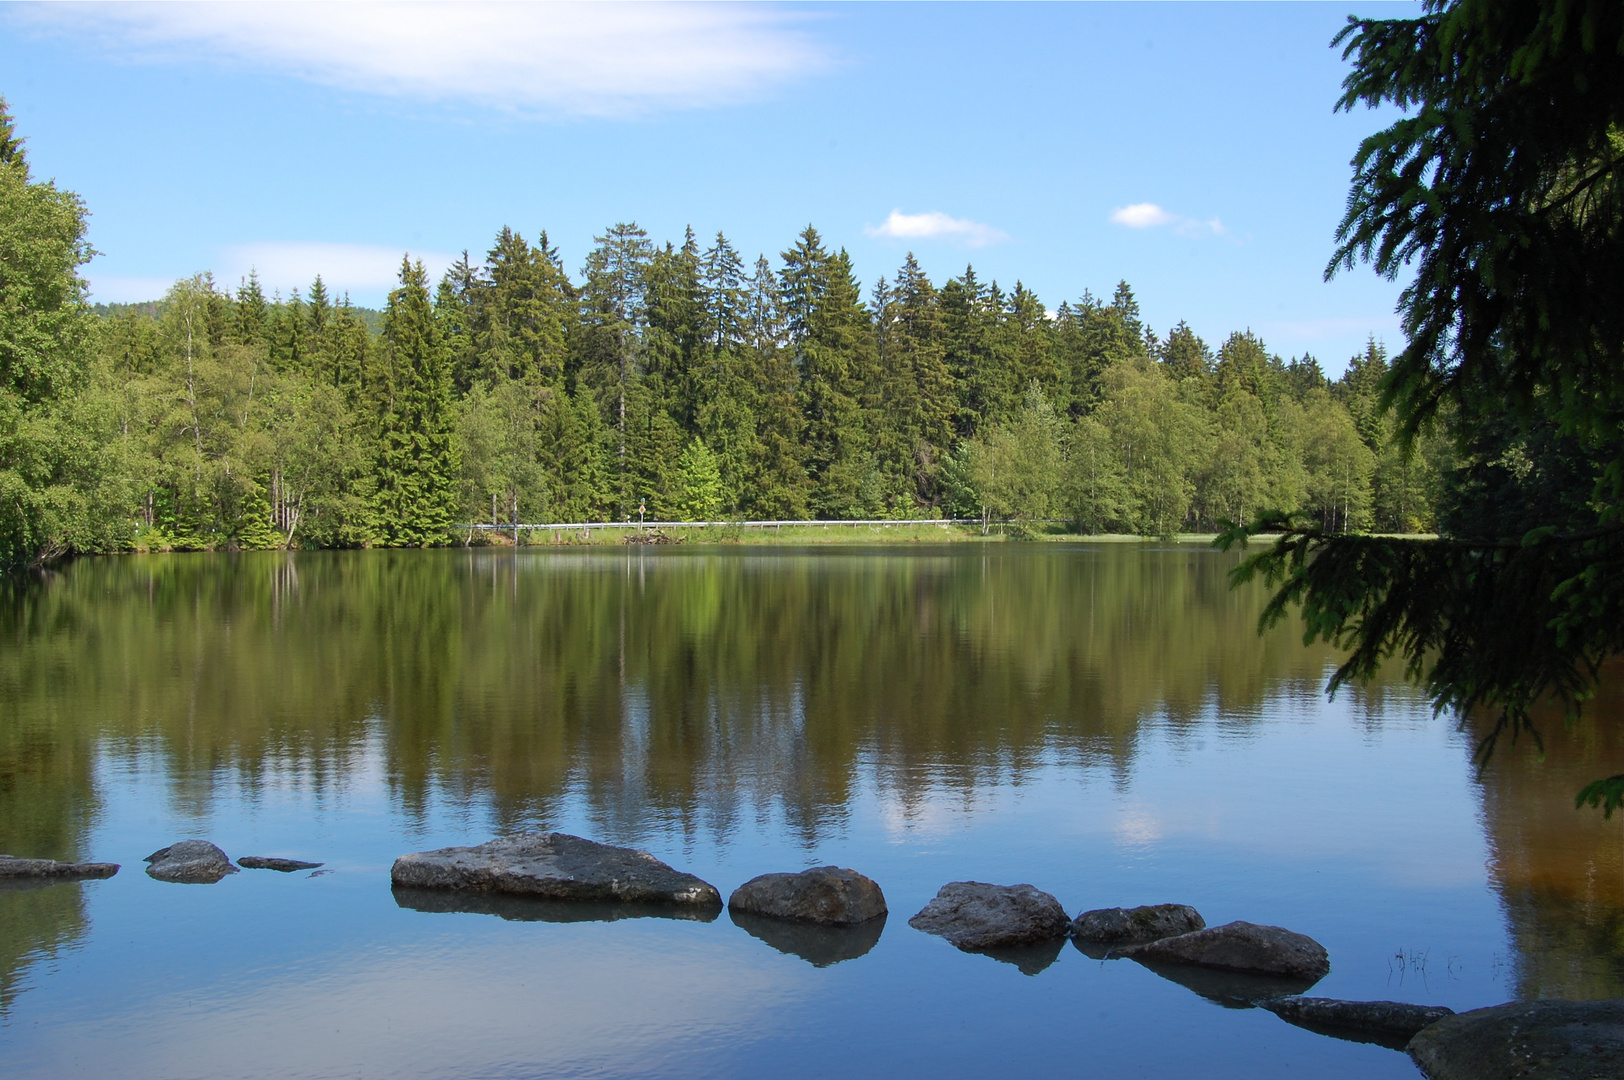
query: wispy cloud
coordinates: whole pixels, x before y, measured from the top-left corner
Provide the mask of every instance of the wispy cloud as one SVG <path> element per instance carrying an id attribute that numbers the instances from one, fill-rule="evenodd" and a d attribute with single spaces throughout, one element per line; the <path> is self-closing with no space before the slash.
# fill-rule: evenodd
<path id="1" fill-rule="evenodd" d="M 403 249 L 385 245 L 351 244 L 328 242 L 259 242 L 227 248 L 216 276 L 221 286 L 234 289 L 251 272 L 257 273 L 265 290 L 305 290 L 319 273 L 330 293 L 350 292 L 371 297 L 388 291 L 396 285 L 403 255 L 407 254 Z M 410 258 L 424 262 L 432 284 L 458 256 L 441 253 L 412 250 Z"/>
<path id="2" fill-rule="evenodd" d="M 1219 218 L 1214 218 L 1202 220 L 1173 213 L 1154 203 L 1144 202 L 1116 208 L 1108 218 L 1112 223 L 1135 229 L 1170 227 L 1181 235 L 1225 235 L 1227 231 Z"/>
<path id="3" fill-rule="evenodd" d="M 992 226 L 934 211 L 916 214 L 905 214 L 895 208 L 880 226 L 865 226 L 864 233 L 872 237 L 898 239 L 925 239 L 944 238 L 962 243 L 970 247 L 981 247 L 1009 240 L 1008 234 Z"/>
<path id="4" fill-rule="evenodd" d="M 94 303 L 136 303 L 161 299 L 173 284 L 173 279 L 157 277 L 139 277 L 97 274 L 93 270 L 88 275 L 90 299 Z"/>
<path id="5" fill-rule="evenodd" d="M 348 90 L 565 115 L 620 115 L 742 101 L 829 65 L 827 50 L 799 26 L 805 16 L 753 4 L 631 3 L 68 3 L 13 7 L 8 17 L 36 28 L 91 38 L 113 53 L 140 60 L 250 64 Z"/>

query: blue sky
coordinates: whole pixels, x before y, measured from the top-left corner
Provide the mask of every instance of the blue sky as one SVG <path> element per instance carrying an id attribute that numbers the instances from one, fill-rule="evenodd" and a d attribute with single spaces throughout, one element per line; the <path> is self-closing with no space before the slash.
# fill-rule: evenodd
<path id="1" fill-rule="evenodd" d="M 97 257 L 86 271 L 97 300 L 157 297 L 172 279 L 206 269 L 230 285 L 254 265 L 270 287 L 303 287 L 317 271 L 365 305 L 380 305 L 403 250 L 437 265 L 466 248 L 479 255 L 505 223 L 531 238 L 544 228 L 573 273 L 605 225 L 634 219 L 660 241 L 723 231 L 749 257 L 783 251 L 807 223 L 850 252 L 866 287 L 913 251 L 938 283 L 970 264 L 1008 288 L 1019 278 L 1050 306 L 1128 280 L 1157 332 L 1184 318 L 1214 346 L 1231 330 L 1253 328 L 1282 356 L 1310 351 L 1335 373 L 1372 333 L 1397 345 L 1396 284 L 1362 268 L 1322 281 L 1358 141 L 1394 115 L 1331 112 L 1345 65 L 1328 43 L 1348 15 L 1411 16 L 1418 5 L 1358 3 L 1333 4 L 461 5 L 8 5 L 0 9 L 0 86 L 27 137 L 33 168 L 86 198 Z"/>

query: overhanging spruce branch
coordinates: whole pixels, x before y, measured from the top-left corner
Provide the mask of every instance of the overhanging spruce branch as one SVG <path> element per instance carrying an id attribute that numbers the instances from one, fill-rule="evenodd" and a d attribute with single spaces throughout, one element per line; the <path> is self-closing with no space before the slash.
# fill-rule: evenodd
<path id="1" fill-rule="evenodd" d="M 1497 722 L 1478 744 L 1475 760 L 1486 766 L 1501 736 L 1526 737 L 1543 746 L 1530 712 L 1538 701 L 1560 702 L 1571 723 L 1593 695 L 1602 659 L 1624 650 L 1624 636 L 1610 590 L 1594 588 L 1597 579 L 1624 576 L 1624 523 L 1576 531 L 1534 530 L 1520 541 L 1441 539 L 1327 533 L 1300 515 L 1270 512 L 1243 526 L 1227 523 L 1214 544 L 1226 551 L 1264 533 L 1272 537 L 1267 549 L 1247 556 L 1231 573 L 1235 584 L 1261 579 L 1274 591 L 1258 620 L 1260 630 L 1274 626 L 1294 608 L 1302 613 L 1305 643 L 1322 640 L 1348 652 L 1326 687 L 1332 695 L 1347 683 L 1372 678 L 1385 661 L 1399 661 L 1406 677 L 1424 688 L 1436 713 L 1450 712 L 1463 719 L 1475 709 L 1494 710 Z M 1586 787 L 1578 801 L 1610 811 L 1624 805 L 1624 778 L 1614 777 Z"/>

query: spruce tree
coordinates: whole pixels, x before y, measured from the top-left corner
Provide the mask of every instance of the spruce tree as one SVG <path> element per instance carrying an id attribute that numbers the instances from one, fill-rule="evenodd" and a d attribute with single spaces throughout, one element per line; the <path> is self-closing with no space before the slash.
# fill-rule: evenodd
<path id="1" fill-rule="evenodd" d="M 426 271 L 421 263 L 403 259 L 399 287 L 391 293 L 385 315 L 384 343 L 390 379 L 381 418 L 375 493 L 372 500 L 374 540 L 389 546 L 423 546 L 445 542 L 458 510 L 456 487 L 460 464 L 453 434 L 452 381 L 443 340 L 429 297 Z"/>

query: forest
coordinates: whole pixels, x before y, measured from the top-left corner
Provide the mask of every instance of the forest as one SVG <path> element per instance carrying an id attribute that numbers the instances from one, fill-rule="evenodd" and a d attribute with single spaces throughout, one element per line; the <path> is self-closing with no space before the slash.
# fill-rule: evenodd
<path id="1" fill-rule="evenodd" d="M 956 517 L 1005 522 L 1008 535 L 1032 535 L 1042 522 L 1087 533 L 1167 535 L 1245 521 L 1265 508 L 1297 507 L 1331 530 L 1430 531 L 1450 448 L 1444 439 L 1398 439 L 1378 404 L 1388 357 L 1375 340 L 1333 382 L 1311 356 L 1284 361 L 1244 329 L 1211 347 L 1182 322 L 1160 336 L 1144 323 L 1127 282 L 1108 301 L 1088 295 L 1051 309 L 1018 281 L 1011 290 L 967 270 L 938 286 L 911 256 L 865 291 L 848 258 L 809 226 L 776 258 L 747 262 L 724 235 L 658 244 L 634 223 L 608 227 L 573 276 L 543 231 L 533 243 L 503 227 L 482 259 L 465 255 L 437 281 L 407 258 L 382 313 L 357 308 L 317 277 L 305 290 L 270 296 L 253 275 L 229 288 L 200 273 L 149 304 L 92 306 L 78 270 L 90 256 L 78 197 L 32 178 L 9 117 L 1 112 L 0 258 L 35 264 L 6 282 L 8 321 L 0 330 L 9 394 L 3 484 L 15 494 L 1 521 L 10 563 L 84 551 L 435 545 L 478 541 L 473 523 L 720 520 Z"/>

